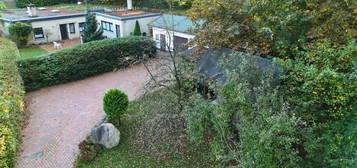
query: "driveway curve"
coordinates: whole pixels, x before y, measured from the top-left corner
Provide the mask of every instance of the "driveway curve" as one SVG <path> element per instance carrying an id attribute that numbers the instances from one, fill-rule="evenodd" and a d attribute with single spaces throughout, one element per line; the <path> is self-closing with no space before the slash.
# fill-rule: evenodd
<path id="1" fill-rule="evenodd" d="M 104 118 L 104 114 L 102 110 L 102 99 L 104 92 L 110 88 L 117 88 L 122 90 L 128 94 L 130 100 L 134 99 L 140 95 L 142 87 L 149 76 L 144 66 L 140 64 L 116 71 L 107 73 L 82 80 L 58 85 L 31 92 L 26 95 L 26 113 L 28 114 L 27 125 L 22 131 L 23 136 L 20 154 L 17 159 L 16 168 L 71 168 L 73 165 L 79 152 L 78 145 L 82 140 L 84 140 L 92 128 Z"/>

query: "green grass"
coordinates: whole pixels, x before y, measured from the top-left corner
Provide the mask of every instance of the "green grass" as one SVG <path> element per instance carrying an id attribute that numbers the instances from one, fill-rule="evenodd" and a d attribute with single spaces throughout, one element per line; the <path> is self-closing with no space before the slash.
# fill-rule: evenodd
<path id="1" fill-rule="evenodd" d="M 130 102 L 129 109 L 126 115 L 121 120 L 121 124 L 118 128 L 121 133 L 121 138 L 120 143 L 117 147 L 110 149 L 106 149 L 99 154 L 93 162 L 89 163 L 79 160 L 77 162 L 77 168 L 129 168 L 189 168 L 200 168 L 204 167 L 206 168 L 213 167 L 213 164 L 208 160 L 209 152 L 208 147 L 203 145 L 199 147 L 189 144 L 186 148 L 174 153 L 168 152 L 170 154 L 158 155 L 153 155 L 150 150 L 140 145 L 132 145 L 132 142 L 135 140 L 133 135 L 136 133 L 135 128 L 141 122 L 135 118 L 138 116 L 158 112 L 158 113 L 162 112 L 163 107 L 156 108 L 162 103 L 166 105 L 166 103 L 162 96 L 168 95 L 164 92 L 160 91 L 159 92 L 151 93 L 147 98 L 143 98 L 133 102 Z M 156 144 L 159 145 L 166 145 L 164 144 Z"/>
<path id="2" fill-rule="evenodd" d="M 49 52 L 41 48 L 37 47 L 31 47 L 27 48 L 19 49 L 20 53 L 20 59 L 24 59 L 35 58 L 47 53 Z"/>

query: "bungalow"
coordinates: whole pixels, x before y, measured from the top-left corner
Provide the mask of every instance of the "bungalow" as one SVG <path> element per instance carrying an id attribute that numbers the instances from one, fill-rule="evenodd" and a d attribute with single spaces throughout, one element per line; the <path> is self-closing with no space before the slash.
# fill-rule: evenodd
<path id="1" fill-rule="evenodd" d="M 192 21 L 188 18 L 184 16 L 180 16 L 167 14 L 163 14 L 162 16 L 148 24 L 151 30 L 152 28 L 152 32 L 153 38 L 156 43 L 156 47 L 164 51 L 168 50 L 173 51 L 174 49 L 178 51 L 182 50 L 184 45 L 195 37 L 194 33 L 191 31 L 194 25 Z"/>
<path id="2" fill-rule="evenodd" d="M 64 10 L 60 10 L 52 8 L 37 8 L 33 5 L 29 5 L 27 10 L 10 10 L 3 12 L 3 16 L 0 20 L 0 31 L 3 35 L 8 36 L 9 34 L 8 28 L 11 23 L 19 22 L 23 22 L 31 24 L 33 28 L 32 42 L 35 44 L 50 42 L 55 41 L 72 39 L 80 37 L 80 31 L 84 28 L 85 17 L 86 13 L 83 13 L 78 11 Z"/>
<path id="3" fill-rule="evenodd" d="M 136 21 L 138 21 L 140 26 L 142 35 L 144 36 L 149 35 L 149 31 L 148 24 L 161 16 L 161 14 L 155 13 L 149 13 L 142 11 L 124 10 L 118 11 L 114 11 L 106 9 L 102 10 L 96 11 L 96 17 L 98 24 L 100 24 L 103 30 L 103 35 L 107 37 L 108 38 L 115 38 L 124 37 L 129 35 L 133 33 L 135 26 Z"/>

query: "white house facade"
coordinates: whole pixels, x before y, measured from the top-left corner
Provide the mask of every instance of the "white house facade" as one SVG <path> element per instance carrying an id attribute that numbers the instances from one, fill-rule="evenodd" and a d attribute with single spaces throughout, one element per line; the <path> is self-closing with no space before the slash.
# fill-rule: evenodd
<path id="1" fill-rule="evenodd" d="M 8 32 L 9 25 L 13 23 L 20 22 L 28 23 L 33 27 L 32 42 L 33 44 L 37 44 L 56 41 L 73 39 L 80 38 L 80 31 L 83 29 L 85 20 L 85 13 L 75 11 L 59 10 L 51 8 L 39 8 L 37 9 L 28 10 L 12 11 L 4 12 L 3 16 L 0 20 L 0 30 L 5 36 L 9 36 L 9 30 Z"/>
<path id="2" fill-rule="evenodd" d="M 96 15 L 97 23 L 100 24 L 103 30 L 103 35 L 107 37 L 108 38 L 116 38 L 128 36 L 134 31 L 136 21 L 140 22 L 139 23 L 142 35 L 149 35 L 149 31 L 148 24 L 154 20 L 160 17 L 161 14 L 153 13 L 148 13 L 141 11 L 117 11 L 105 10 L 107 11 L 97 12 L 96 11 Z"/>
<path id="3" fill-rule="evenodd" d="M 149 24 L 150 29 L 152 29 L 152 35 L 153 39 L 156 43 L 156 47 L 161 50 L 166 51 L 171 50 L 169 51 L 178 50 L 183 50 L 185 45 L 195 37 L 194 33 L 191 32 L 191 28 L 193 27 L 193 23 L 192 22 L 189 18 L 182 16 L 164 14 L 159 18 L 150 23 Z"/>

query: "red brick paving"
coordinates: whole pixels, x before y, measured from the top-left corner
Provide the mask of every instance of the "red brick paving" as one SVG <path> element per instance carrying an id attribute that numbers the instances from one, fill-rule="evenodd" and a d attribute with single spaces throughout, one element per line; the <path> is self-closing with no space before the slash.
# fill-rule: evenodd
<path id="1" fill-rule="evenodd" d="M 23 130 L 23 135 L 22 151 L 18 157 L 16 168 L 71 168 L 75 162 L 78 152 L 78 145 L 87 135 L 93 127 L 103 119 L 104 115 L 102 111 L 102 97 L 106 90 L 110 88 L 117 88 L 125 91 L 128 95 L 130 100 L 134 99 L 140 94 L 140 90 L 142 86 L 149 77 L 143 65 L 136 65 L 131 67 L 114 72 L 107 73 L 82 80 L 54 86 L 31 92 L 26 95 L 26 99 L 27 111 L 29 115 L 28 125 Z"/>

